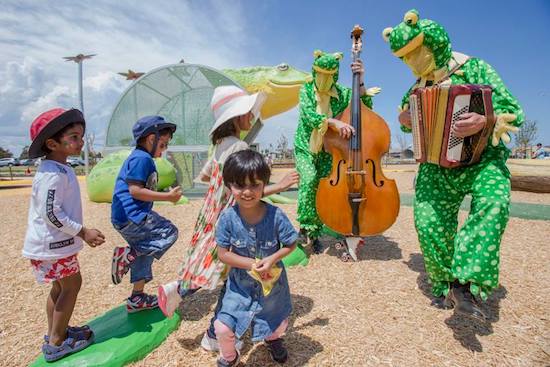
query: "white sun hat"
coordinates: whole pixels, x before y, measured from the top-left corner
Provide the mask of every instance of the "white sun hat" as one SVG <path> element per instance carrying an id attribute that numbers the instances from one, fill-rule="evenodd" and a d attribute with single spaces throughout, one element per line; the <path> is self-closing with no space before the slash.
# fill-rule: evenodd
<path id="1" fill-rule="evenodd" d="M 240 88 L 233 86 L 220 86 L 215 89 L 210 105 L 214 115 L 215 121 L 210 131 L 210 135 L 221 125 L 225 122 L 234 117 L 244 115 L 250 111 L 254 114 L 255 118 L 259 117 L 261 107 L 265 101 L 266 97 L 265 93 L 261 92 L 250 95 Z"/>

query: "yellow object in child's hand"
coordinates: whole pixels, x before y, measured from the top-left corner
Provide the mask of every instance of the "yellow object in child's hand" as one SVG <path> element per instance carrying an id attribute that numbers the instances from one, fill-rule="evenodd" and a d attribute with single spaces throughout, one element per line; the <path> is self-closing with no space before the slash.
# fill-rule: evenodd
<path id="1" fill-rule="evenodd" d="M 268 296 L 271 292 L 275 283 L 276 283 L 280 276 L 282 272 L 282 268 L 275 266 L 268 271 L 262 274 L 257 271 L 254 267 L 247 272 L 250 276 L 258 281 L 262 286 L 263 295 Z"/>

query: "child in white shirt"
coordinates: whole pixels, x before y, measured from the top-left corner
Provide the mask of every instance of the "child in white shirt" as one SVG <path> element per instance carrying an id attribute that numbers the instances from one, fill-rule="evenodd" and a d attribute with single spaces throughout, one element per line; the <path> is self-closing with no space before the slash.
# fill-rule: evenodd
<path id="1" fill-rule="evenodd" d="M 52 287 L 47 302 L 48 332 L 45 336 L 42 351 L 46 361 L 51 362 L 83 349 L 93 343 L 94 335 L 90 327 L 68 327 L 82 282 L 77 254 L 83 248 L 82 239 L 92 247 L 100 245 L 104 242 L 104 235 L 97 229 L 89 229 L 83 226 L 82 210 L 79 185 L 74 172 L 67 163 L 67 157 L 80 154 L 82 148 L 85 123 L 82 113 L 77 109 L 65 110 L 57 108 L 42 113 L 34 120 L 30 129 L 32 143 L 29 149 L 29 158 L 37 158 L 45 155 L 34 177 L 28 219 L 28 226 L 23 249 L 23 256 L 30 259 L 34 274 L 39 283 L 51 283 Z"/>

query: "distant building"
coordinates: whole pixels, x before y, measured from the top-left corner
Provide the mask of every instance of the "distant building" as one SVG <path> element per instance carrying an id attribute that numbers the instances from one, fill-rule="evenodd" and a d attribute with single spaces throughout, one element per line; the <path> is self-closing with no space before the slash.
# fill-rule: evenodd
<path id="1" fill-rule="evenodd" d="M 390 149 L 390 150 L 388 154 L 391 158 L 400 159 L 398 158 L 407 159 L 415 157 L 413 151 L 409 148 L 403 150 L 399 149 Z"/>

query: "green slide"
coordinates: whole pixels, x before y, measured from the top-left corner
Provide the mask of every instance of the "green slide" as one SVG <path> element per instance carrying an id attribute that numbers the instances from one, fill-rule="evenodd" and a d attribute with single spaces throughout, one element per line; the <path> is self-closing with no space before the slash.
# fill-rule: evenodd
<path id="1" fill-rule="evenodd" d="M 285 267 L 289 267 L 298 265 L 305 266 L 309 263 L 309 259 L 306 252 L 305 251 L 301 244 L 298 244 L 295 250 L 285 257 L 284 257 L 282 261 L 285 266 Z"/>
<path id="2" fill-rule="evenodd" d="M 111 202 L 116 179 L 122 165 L 131 152 L 130 150 L 122 150 L 111 154 L 101 160 L 91 171 L 87 177 L 87 188 L 88 196 L 91 201 L 100 203 L 105 202 L 109 203 Z M 160 191 L 167 188 L 176 182 L 176 171 L 173 165 L 167 160 L 163 158 L 156 158 L 154 159 L 158 174 L 158 180 L 157 189 Z M 182 202 L 180 204 L 186 203 L 187 201 Z"/>
<path id="3" fill-rule="evenodd" d="M 31 366 L 77 366 L 81 367 L 98 366 L 105 366 L 112 367 L 125 365 L 143 358 L 161 344 L 171 332 L 178 328 L 181 318 L 176 312 L 173 318 L 166 318 L 159 309 L 143 311 L 132 314 L 127 313 L 125 305 L 121 305 L 92 320 L 88 324 L 95 334 L 95 343 L 83 350 L 52 363 L 47 363 L 41 355 Z"/>

